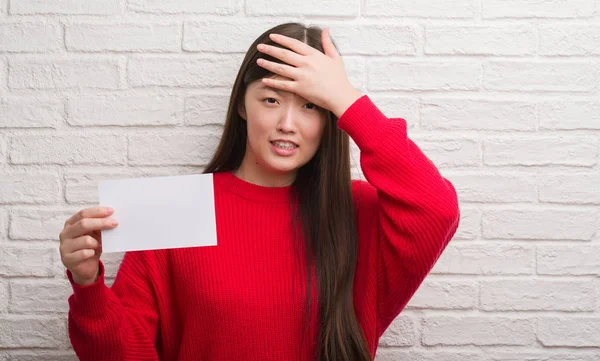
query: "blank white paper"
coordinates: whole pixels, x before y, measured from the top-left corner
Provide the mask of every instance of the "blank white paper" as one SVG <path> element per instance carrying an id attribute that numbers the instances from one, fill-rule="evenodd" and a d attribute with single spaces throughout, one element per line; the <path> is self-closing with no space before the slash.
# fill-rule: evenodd
<path id="1" fill-rule="evenodd" d="M 101 181 L 98 185 L 100 206 L 111 206 L 115 212 L 110 216 L 120 223 L 115 229 L 102 231 L 102 243 L 103 253 L 145 250 L 178 248 L 217 245 L 215 208 L 214 203 L 214 186 L 212 173 L 192 175 L 140 178 L 134 179 L 108 180 Z"/>

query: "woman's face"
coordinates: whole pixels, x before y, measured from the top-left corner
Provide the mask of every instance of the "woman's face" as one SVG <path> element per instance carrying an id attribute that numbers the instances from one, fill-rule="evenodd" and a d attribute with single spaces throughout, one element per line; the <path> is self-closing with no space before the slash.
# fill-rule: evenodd
<path id="1" fill-rule="evenodd" d="M 240 116 L 247 121 L 247 142 L 246 157 L 249 165 L 260 167 L 253 172 L 281 175 L 294 173 L 314 156 L 319 146 L 324 127 L 324 115 L 323 110 L 298 95 L 268 87 L 258 80 L 248 86 L 244 99 L 244 107 L 239 109 Z M 277 79 L 290 80 L 279 76 L 273 76 Z"/>

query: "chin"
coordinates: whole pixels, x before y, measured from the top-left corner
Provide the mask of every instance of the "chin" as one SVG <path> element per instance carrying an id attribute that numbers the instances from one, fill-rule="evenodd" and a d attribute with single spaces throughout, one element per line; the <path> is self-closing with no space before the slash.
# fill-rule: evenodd
<path id="1" fill-rule="evenodd" d="M 282 163 L 276 164 L 270 163 L 269 165 L 269 169 L 273 172 L 275 173 L 284 174 L 288 173 L 295 172 L 302 166 L 300 165 L 295 164 L 297 163 L 287 165 L 281 164 Z"/>
<path id="2" fill-rule="evenodd" d="M 267 167 L 271 172 L 283 174 L 281 173 L 288 173 L 295 172 L 307 162 L 301 162 L 296 159 L 292 157 L 284 159 L 268 159 L 266 162 Z"/>

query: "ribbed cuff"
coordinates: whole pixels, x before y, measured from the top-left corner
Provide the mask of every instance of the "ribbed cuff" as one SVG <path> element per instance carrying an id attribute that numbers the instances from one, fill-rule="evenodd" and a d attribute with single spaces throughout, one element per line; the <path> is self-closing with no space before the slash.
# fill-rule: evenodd
<path id="1" fill-rule="evenodd" d="M 68 269 L 66 273 L 71 285 L 73 293 L 69 300 L 70 307 L 75 311 L 87 314 L 99 314 L 105 312 L 110 306 L 105 297 L 105 291 L 107 287 L 105 284 L 105 268 L 102 262 L 99 261 L 100 272 L 97 281 L 89 285 L 82 286 L 77 284 L 73 281 L 72 274 Z"/>
<path id="2" fill-rule="evenodd" d="M 381 134 L 385 133 L 390 123 L 390 121 L 371 100 L 367 95 L 363 95 L 352 104 L 342 115 L 338 120 L 338 127 L 347 132 L 361 150 L 366 146 L 379 139 Z"/>

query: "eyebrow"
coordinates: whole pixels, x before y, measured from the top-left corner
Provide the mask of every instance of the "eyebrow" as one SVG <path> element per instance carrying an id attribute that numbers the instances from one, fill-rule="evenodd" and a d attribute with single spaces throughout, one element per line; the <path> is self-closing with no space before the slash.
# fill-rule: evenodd
<path id="1" fill-rule="evenodd" d="M 289 93 L 289 92 L 274 88 L 269 86 L 265 84 L 261 84 L 259 88 L 261 90 L 268 90 L 273 91 L 281 95 L 282 95 L 285 93 Z"/>

